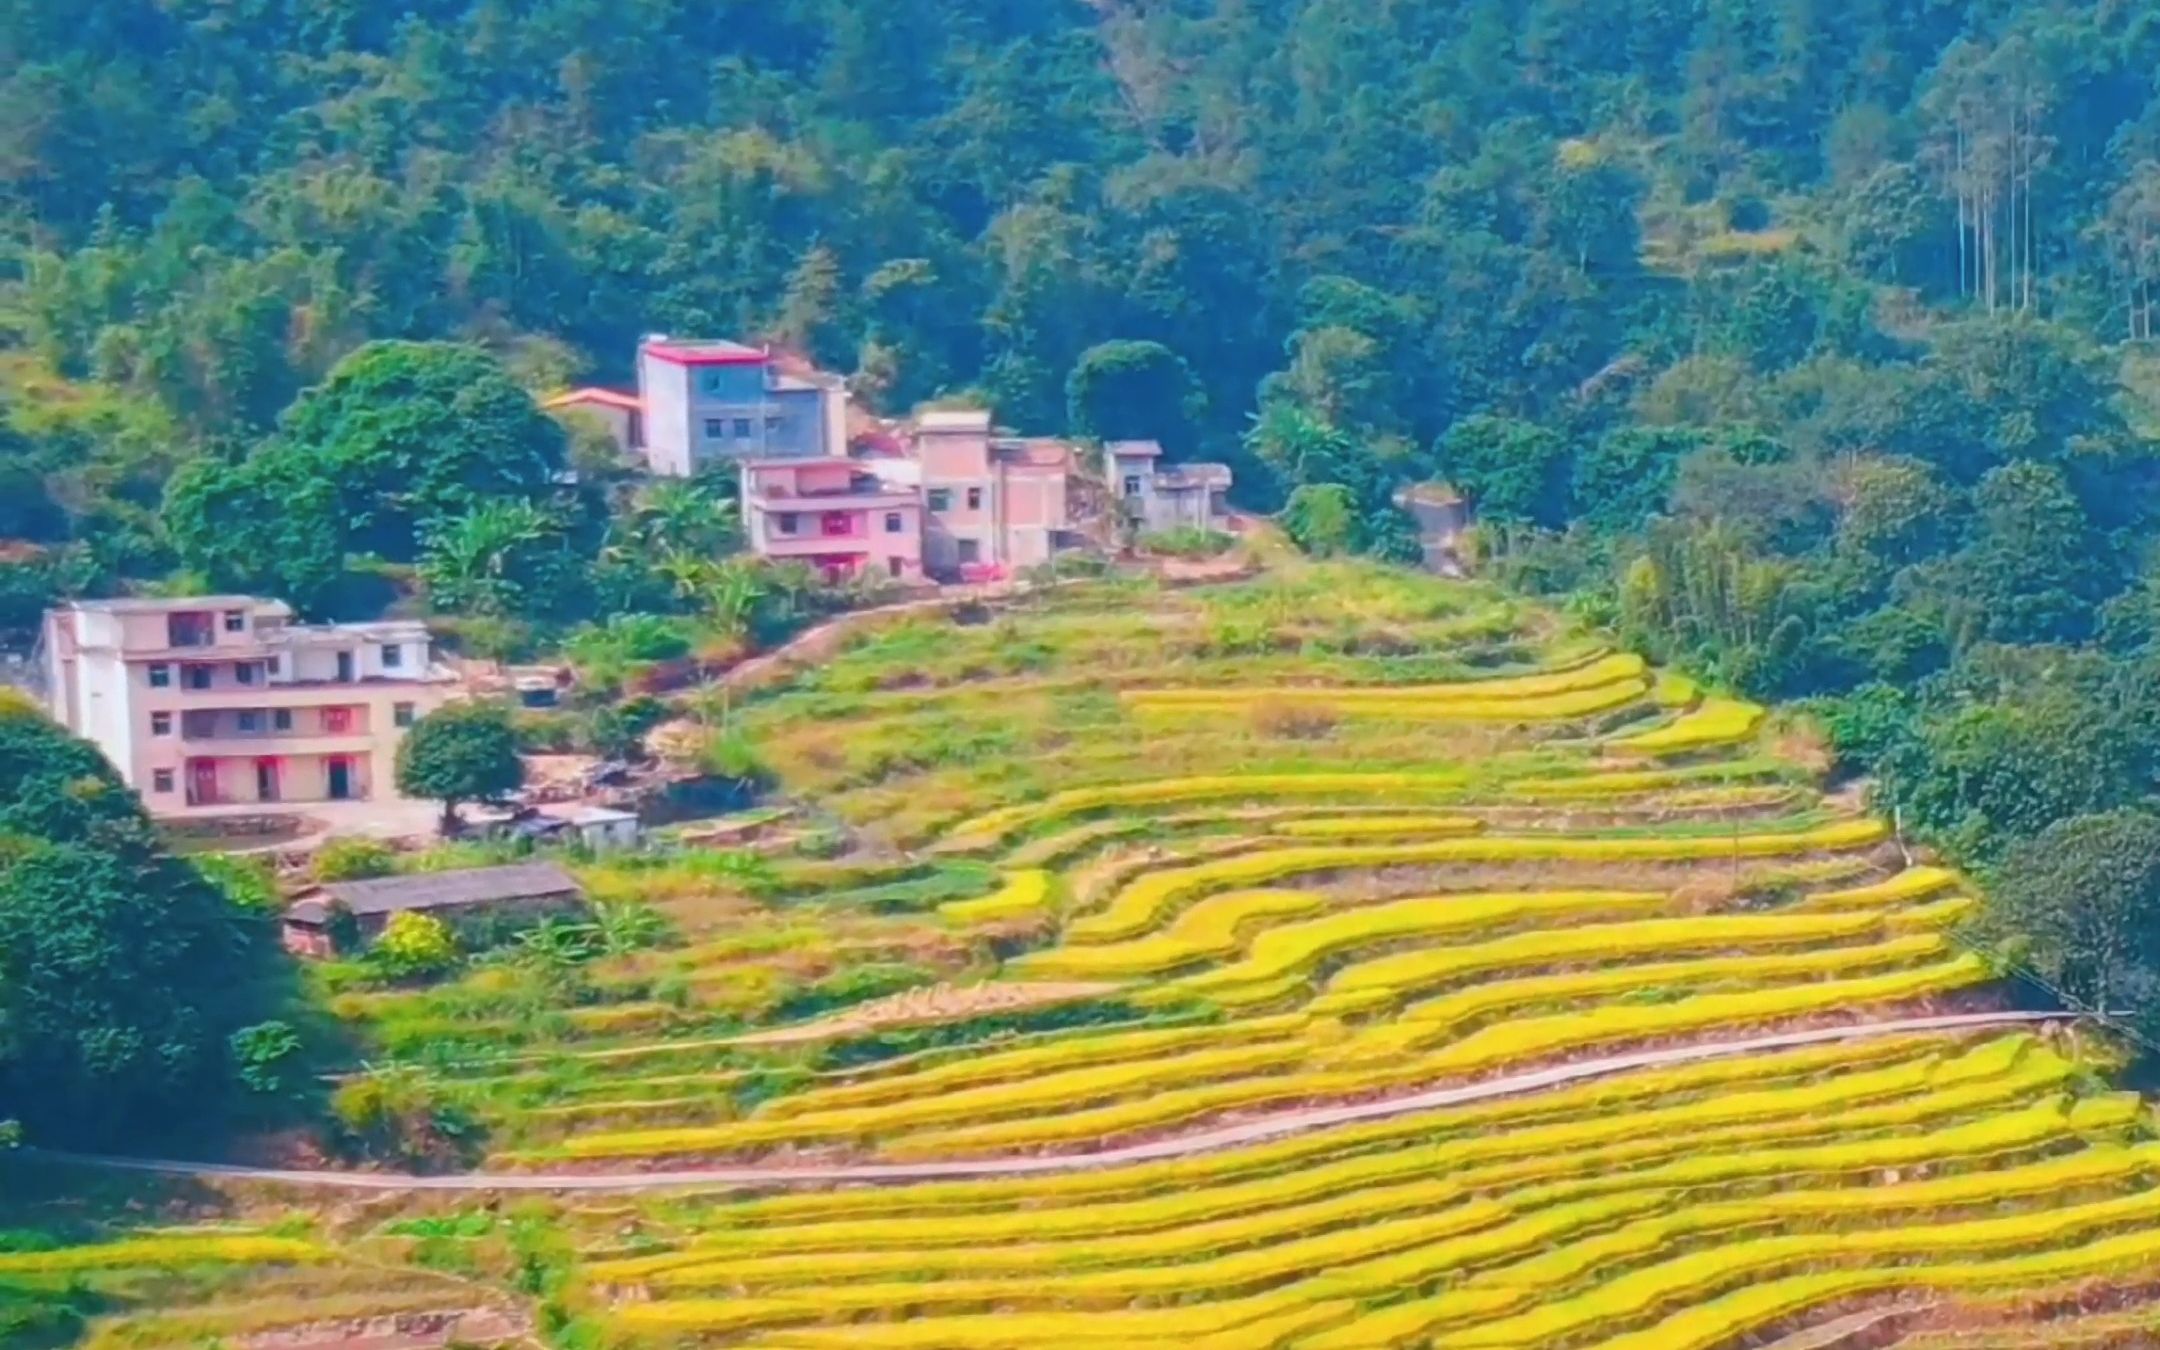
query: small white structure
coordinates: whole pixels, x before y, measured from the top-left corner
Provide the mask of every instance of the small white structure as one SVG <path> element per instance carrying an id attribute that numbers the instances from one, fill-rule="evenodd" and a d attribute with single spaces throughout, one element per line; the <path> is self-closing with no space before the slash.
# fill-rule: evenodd
<path id="1" fill-rule="evenodd" d="M 596 852 L 638 847 L 644 837 L 640 818 L 632 812 L 601 806 L 580 804 L 549 808 L 544 814 L 565 824 L 565 833 Z"/>

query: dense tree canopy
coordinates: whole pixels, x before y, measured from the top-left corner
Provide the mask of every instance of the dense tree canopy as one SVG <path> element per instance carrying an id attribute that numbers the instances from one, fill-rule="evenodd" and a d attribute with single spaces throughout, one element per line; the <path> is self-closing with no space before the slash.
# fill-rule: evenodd
<path id="1" fill-rule="evenodd" d="M 942 394 L 988 403 L 1019 430 L 1144 436 L 1236 467 L 1239 493 L 1316 548 L 1415 556 L 1396 488 L 1444 476 L 1481 516 L 1473 554 L 1518 584 L 1571 592 L 1646 650 L 1758 695 L 1818 699 L 1847 767 L 1875 771 L 1917 829 L 1991 857 L 2065 818 L 2138 805 L 2154 787 L 2140 672 L 2160 631 L 2160 567 L 2152 556 L 2160 370 L 2149 351 L 2160 282 L 2160 33 L 2139 5 L 1797 5 L 1206 0 L 1143 6 L 1062 0 L 793 0 L 783 3 L 431 0 L 402 4 L 95 0 L 5 9 L 0 34 L 0 638 L 20 642 L 51 596 L 168 582 L 274 589 L 313 612 L 367 611 L 398 586 L 482 636 L 606 614 L 703 621 L 732 636 L 801 612 L 790 583 L 712 558 L 731 528 L 632 486 L 590 436 L 573 457 L 530 397 L 585 377 L 620 380 L 643 331 L 774 339 L 850 376 L 859 397 L 890 411 Z M 2124 727 L 2127 760 L 2074 728 Z"/>
<path id="2" fill-rule="evenodd" d="M 66 734 L 25 703 L 0 695 L 0 1119 L 15 1118 L 36 1138 L 77 1143 L 205 1121 L 217 1115 L 237 1073 L 230 1039 L 275 1008 L 269 914 L 239 908 L 199 871 L 163 850 L 136 800 L 93 746 Z"/>
<path id="3" fill-rule="evenodd" d="M 488 702 L 469 701 L 448 704 L 420 718 L 398 745 L 396 768 L 397 787 L 404 795 L 442 801 L 445 830 L 455 822 L 457 809 L 464 802 L 502 800 L 523 783 L 523 766 L 518 754 L 516 734 L 506 706 Z"/>

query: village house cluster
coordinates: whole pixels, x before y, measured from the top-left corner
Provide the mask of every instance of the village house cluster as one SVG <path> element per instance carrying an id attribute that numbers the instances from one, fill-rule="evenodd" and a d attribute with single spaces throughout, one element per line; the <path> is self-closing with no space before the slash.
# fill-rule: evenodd
<path id="1" fill-rule="evenodd" d="M 746 544 L 759 557 L 804 561 L 835 581 L 870 577 L 907 584 L 996 582 L 1084 544 L 1101 519 L 1139 533 L 1228 528 L 1229 468 L 1219 464 L 1167 464 L 1154 442 L 1114 441 L 1087 467 L 1081 447 L 1061 439 L 1010 435 L 982 408 L 925 408 L 904 419 L 880 419 L 851 404 L 844 379 L 764 346 L 653 337 L 639 345 L 636 393 L 582 388 L 548 403 L 594 417 L 655 475 L 681 477 L 731 469 L 738 477 Z M 435 657 L 426 625 L 418 620 L 318 625 L 297 623 L 283 602 L 247 596 L 82 600 L 48 612 L 40 645 L 41 677 L 55 719 L 98 746 L 157 817 L 179 818 L 269 814 L 298 804 L 396 801 L 395 750 L 412 723 L 457 693 L 459 677 Z M 548 820 L 604 847 L 623 821 Z"/>
<path id="2" fill-rule="evenodd" d="M 732 465 L 739 476 L 747 544 L 760 557 L 803 560 L 833 579 L 872 576 L 901 581 L 988 582 L 1040 564 L 1084 540 L 1078 501 L 1083 474 L 1080 448 L 1061 439 L 1007 435 L 982 408 L 927 408 L 897 422 L 869 417 L 850 404 L 844 379 L 768 348 L 723 341 L 686 341 L 653 336 L 639 347 L 637 393 L 585 388 L 550 401 L 551 409 L 584 411 L 605 425 L 622 448 L 660 475 L 686 476 Z M 1122 521 L 1140 532 L 1227 528 L 1230 469 L 1222 464 L 1163 465 L 1160 445 L 1127 440 L 1103 447 L 1102 476 Z"/>

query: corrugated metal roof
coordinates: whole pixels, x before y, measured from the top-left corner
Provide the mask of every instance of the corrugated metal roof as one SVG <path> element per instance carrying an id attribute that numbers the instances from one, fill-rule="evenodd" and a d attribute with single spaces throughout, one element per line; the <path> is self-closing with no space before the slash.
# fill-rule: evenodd
<path id="1" fill-rule="evenodd" d="M 355 915 L 380 914 L 411 910 L 429 910 L 543 897 L 581 890 L 576 881 L 554 863 L 538 862 L 429 873 L 325 884 L 322 891 Z"/>

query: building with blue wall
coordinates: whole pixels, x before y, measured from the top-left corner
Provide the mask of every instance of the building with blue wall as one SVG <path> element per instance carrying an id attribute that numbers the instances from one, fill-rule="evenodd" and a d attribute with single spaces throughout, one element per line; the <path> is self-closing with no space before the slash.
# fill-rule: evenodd
<path id="1" fill-rule="evenodd" d="M 846 392 L 844 379 L 821 371 L 787 371 L 771 350 L 727 341 L 685 341 L 652 336 L 640 344 L 637 367 L 645 452 L 652 471 L 663 475 L 690 476 L 714 464 L 751 460 L 846 454 Z"/>

